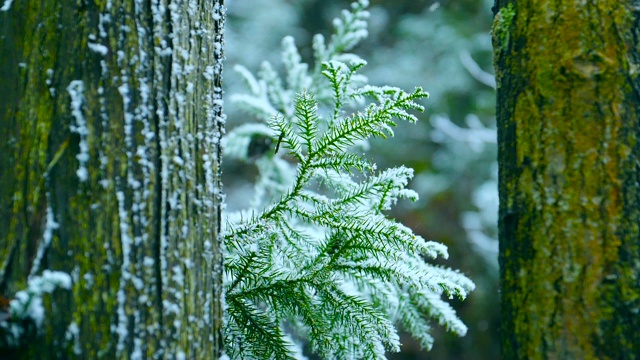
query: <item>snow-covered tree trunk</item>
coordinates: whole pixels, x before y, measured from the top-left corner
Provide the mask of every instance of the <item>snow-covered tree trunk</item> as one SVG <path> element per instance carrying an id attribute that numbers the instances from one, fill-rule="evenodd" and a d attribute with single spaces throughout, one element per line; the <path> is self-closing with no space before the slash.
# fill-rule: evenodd
<path id="1" fill-rule="evenodd" d="M 499 220 L 502 311 L 502 353 L 504 359 L 637 359 L 640 353 L 640 186 L 640 85 L 638 75 L 640 67 L 638 1 L 603 0 L 597 1 L 531 1 L 499 0 L 496 5 L 497 12 L 493 29 L 498 97 L 500 215 Z"/>
<path id="2" fill-rule="evenodd" d="M 222 352 L 222 258 L 219 239 L 221 194 L 219 141 L 223 127 L 221 84 L 224 18 L 223 1 L 137 0 L 75 1 L 4 0 L 0 7 L 0 295 L 11 303 L 0 302 L 0 354 L 23 358 L 173 358 L 216 359 Z M 47 281 L 56 281 L 64 287 L 40 298 L 37 291 L 46 292 Z"/>

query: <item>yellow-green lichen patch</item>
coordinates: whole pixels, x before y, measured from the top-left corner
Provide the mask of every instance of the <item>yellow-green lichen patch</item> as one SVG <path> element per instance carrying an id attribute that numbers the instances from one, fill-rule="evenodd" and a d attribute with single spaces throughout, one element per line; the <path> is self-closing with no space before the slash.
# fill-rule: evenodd
<path id="1" fill-rule="evenodd" d="M 510 34 L 509 34 L 510 28 L 516 15 L 514 7 L 512 3 L 509 3 L 508 5 L 500 9 L 498 13 L 495 15 L 494 22 L 492 30 L 493 34 L 499 41 L 499 45 L 502 50 L 506 49 L 509 45 Z"/>
<path id="2" fill-rule="evenodd" d="M 631 68 L 628 44 L 620 38 L 631 38 L 632 24 L 622 14 L 626 9 L 617 2 L 602 1 L 590 9 L 570 3 L 543 4 L 518 1 L 518 14 L 510 28 L 509 42 L 523 45 L 516 50 L 500 56 L 498 72 L 511 88 L 498 88 L 504 95 L 506 110 L 498 111 L 515 130 L 512 138 L 502 138 L 513 143 L 516 155 L 502 156 L 501 183 L 505 184 L 500 205 L 521 213 L 516 227 L 501 239 L 503 263 L 510 268 L 503 270 L 504 300 L 512 308 L 525 310 L 513 314 L 512 325 L 520 356 L 534 359 L 543 357 L 602 358 L 597 339 L 610 339 L 604 330 L 613 319 L 609 306 L 616 306 L 607 290 L 629 295 L 629 304 L 637 300 L 639 291 L 628 288 L 629 280 L 614 282 L 607 280 L 611 275 L 630 278 L 639 271 L 622 267 L 620 254 L 630 248 L 637 249 L 638 226 L 624 220 L 629 216 L 638 217 L 631 198 L 635 189 L 628 187 L 637 170 L 628 166 L 639 156 L 637 143 L 638 125 L 637 93 L 629 89 L 626 69 Z M 531 243 L 532 253 L 521 253 L 530 246 L 522 243 Z M 593 16 L 595 11 L 613 16 Z"/>

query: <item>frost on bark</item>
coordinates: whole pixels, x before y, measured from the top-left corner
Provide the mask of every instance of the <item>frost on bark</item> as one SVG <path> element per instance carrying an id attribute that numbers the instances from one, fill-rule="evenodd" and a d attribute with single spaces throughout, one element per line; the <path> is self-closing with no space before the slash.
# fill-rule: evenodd
<path id="1" fill-rule="evenodd" d="M 43 297 L 45 316 L 41 329 L 26 331 L 19 344 L 7 345 L 8 334 L 2 333 L 2 354 L 27 358 L 218 358 L 222 348 L 222 259 L 218 235 L 220 214 L 219 140 L 223 127 L 221 84 L 224 14 L 222 1 L 122 1 L 57 1 L 5 0 L 0 5 L 0 285 L 0 296 L 10 299 L 27 287 L 27 282 L 47 270 L 69 273 L 73 282 L 70 290 L 61 289 Z M 6 318 L 7 310 L 1 309 L 0 320 L 16 321 Z"/>
<path id="2" fill-rule="evenodd" d="M 593 1 L 511 1 L 499 0 L 493 30 L 498 97 L 500 217 L 500 247 L 502 326 L 502 350 L 504 359 L 640 359 L 640 167 L 640 84 L 638 76 L 640 69 L 640 3 L 636 1 L 605 0 Z"/>

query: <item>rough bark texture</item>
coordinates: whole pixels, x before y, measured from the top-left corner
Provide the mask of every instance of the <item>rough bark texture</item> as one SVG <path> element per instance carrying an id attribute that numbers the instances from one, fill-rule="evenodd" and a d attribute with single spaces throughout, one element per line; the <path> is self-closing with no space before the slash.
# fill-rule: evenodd
<path id="1" fill-rule="evenodd" d="M 500 215 L 499 220 L 503 359 L 640 359 L 640 167 L 640 56 L 640 2 L 636 0 L 499 0 L 493 30 L 498 97 Z"/>
<path id="2" fill-rule="evenodd" d="M 224 21 L 223 1 L 114 0 L 98 1 L 60 1 L 22 0 L 5 2 L 0 17 L 0 295 L 8 299 L 25 287 L 28 279 L 47 269 L 70 273 L 74 282 L 71 290 L 59 290 L 44 298 L 46 317 L 42 328 L 20 348 L 3 348 L 0 357 L 44 359 L 61 358 L 109 359 L 128 358 L 172 358 L 217 359 L 222 348 L 222 259 L 218 235 L 220 223 L 219 141 L 223 125 L 221 94 L 222 40 Z M 55 226 L 46 219 L 50 213 Z"/>

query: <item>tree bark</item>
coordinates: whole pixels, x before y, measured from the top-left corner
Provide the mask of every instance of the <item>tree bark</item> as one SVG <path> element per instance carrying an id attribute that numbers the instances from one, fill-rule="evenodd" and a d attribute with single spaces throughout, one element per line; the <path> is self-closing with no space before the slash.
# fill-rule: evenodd
<path id="1" fill-rule="evenodd" d="M 73 281 L 72 290 L 58 290 L 44 298 L 46 316 L 42 327 L 19 348 L 4 346 L 1 352 L 14 358 L 84 358 L 88 359 L 163 358 L 218 359 L 222 350 L 222 258 L 219 235 L 221 198 L 219 141 L 223 128 L 221 79 L 224 19 L 223 0 L 199 1 L 136 0 L 76 1 L 4 0 L 0 7 L 0 193 L 0 295 L 9 299 L 27 286 L 27 281 L 47 269 L 69 273 Z"/>
<path id="2" fill-rule="evenodd" d="M 498 97 L 497 113 L 499 146 L 500 238 L 502 359 L 640 359 L 640 185 L 640 81 L 640 2 L 629 0 L 542 1 L 526 0 L 499 0 L 493 30 Z"/>

